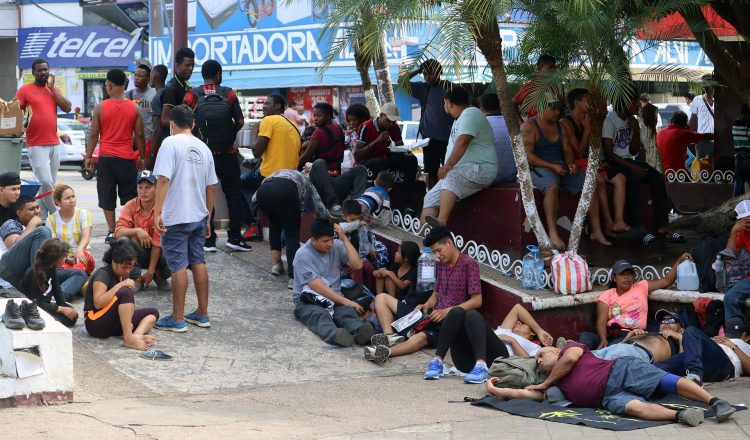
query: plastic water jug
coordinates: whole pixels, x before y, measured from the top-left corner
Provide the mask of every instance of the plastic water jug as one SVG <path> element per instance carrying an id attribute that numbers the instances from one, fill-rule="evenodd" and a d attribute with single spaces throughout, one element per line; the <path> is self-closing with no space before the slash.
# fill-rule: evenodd
<path id="1" fill-rule="evenodd" d="M 522 262 L 522 287 L 525 289 L 534 290 L 538 290 L 542 288 L 544 284 L 544 276 L 543 272 L 544 268 L 544 262 L 539 253 L 539 248 L 530 244 L 527 248 L 530 252 L 525 255 Z"/>
<path id="2" fill-rule="evenodd" d="M 436 267 L 437 259 L 429 247 L 425 247 L 418 260 L 418 264 L 417 291 L 424 292 L 434 290 L 436 279 Z"/>
<path id="3" fill-rule="evenodd" d="M 699 288 L 700 282 L 696 266 L 694 262 L 690 260 L 685 260 L 677 266 L 677 280 L 676 282 L 678 290 L 687 291 L 697 291 Z"/>

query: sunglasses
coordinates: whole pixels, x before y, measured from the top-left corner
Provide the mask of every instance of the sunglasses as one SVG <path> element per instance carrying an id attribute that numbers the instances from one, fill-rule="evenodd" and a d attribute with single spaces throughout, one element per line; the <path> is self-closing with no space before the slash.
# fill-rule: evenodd
<path id="1" fill-rule="evenodd" d="M 676 324 L 677 322 L 678 321 L 674 318 L 666 318 L 661 320 L 660 324 Z"/>

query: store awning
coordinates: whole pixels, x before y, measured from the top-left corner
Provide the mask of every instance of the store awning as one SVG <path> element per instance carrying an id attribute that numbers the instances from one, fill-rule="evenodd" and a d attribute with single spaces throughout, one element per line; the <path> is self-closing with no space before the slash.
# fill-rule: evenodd
<path id="1" fill-rule="evenodd" d="M 314 68 L 267 69 L 259 70 L 225 70 L 222 75 L 222 85 L 236 89 L 266 89 L 315 86 L 361 86 L 360 76 L 354 67 L 331 67 L 325 71 L 321 77 L 319 70 Z M 390 67 L 392 81 L 398 81 L 398 69 L 395 65 Z M 203 83 L 199 72 L 191 77 L 191 83 Z M 375 76 L 371 73 L 371 79 Z"/>

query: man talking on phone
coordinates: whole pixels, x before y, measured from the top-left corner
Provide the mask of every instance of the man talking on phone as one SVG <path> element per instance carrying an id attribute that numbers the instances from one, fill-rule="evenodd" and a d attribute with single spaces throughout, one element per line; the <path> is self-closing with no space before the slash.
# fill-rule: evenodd
<path id="1" fill-rule="evenodd" d="M 57 134 L 57 107 L 66 113 L 71 112 L 71 103 L 55 85 L 55 76 L 49 73 L 49 66 L 47 61 L 38 57 L 32 64 L 32 71 L 34 78 L 34 82 L 24 85 L 17 91 L 16 96 L 22 109 L 31 108 L 32 115 L 26 130 L 26 142 L 31 166 L 35 176 L 41 185 L 38 194 L 41 204 L 41 219 L 56 211 L 52 193 L 60 163 L 58 144 L 60 143 Z"/>

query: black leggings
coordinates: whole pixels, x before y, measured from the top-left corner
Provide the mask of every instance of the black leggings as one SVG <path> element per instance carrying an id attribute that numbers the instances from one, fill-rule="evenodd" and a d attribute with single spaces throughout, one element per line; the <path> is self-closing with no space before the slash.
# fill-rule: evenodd
<path id="1" fill-rule="evenodd" d="M 477 310 L 472 310 L 467 312 L 460 307 L 453 307 L 443 321 L 440 331 L 438 345 L 436 351 L 437 356 L 444 358 L 449 348 L 455 367 L 459 370 L 467 373 L 471 371 L 476 363 L 477 359 L 484 359 L 488 366 L 497 358 L 507 358 L 509 354 L 505 345 L 498 337 L 490 326 Z"/>
<path id="2" fill-rule="evenodd" d="M 275 178 L 270 180 L 265 180 L 258 190 L 256 196 L 259 207 L 267 217 L 270 224 L 269 238 L 271 250 L 276 251 L 281 251 L 281 234 L 283 229 L 285 234 L 288 271 L 288 277 L 293 278 L 293 261 L 299 247 L 300 237 L 301 209 L 297 188 L 293 181 L 281 178 Z"/>

